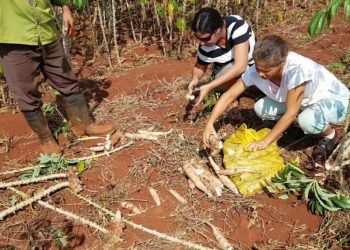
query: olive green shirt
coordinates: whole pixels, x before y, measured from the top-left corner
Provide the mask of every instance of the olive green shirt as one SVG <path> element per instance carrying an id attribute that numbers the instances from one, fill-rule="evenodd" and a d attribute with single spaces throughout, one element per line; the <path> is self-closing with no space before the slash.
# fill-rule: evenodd
<path id="1" fill-rule="evenodd" d="M 55 41 L 58 38 L 59 34 L 56 23 L 51 4 L 61 6 L 68 4 L 70 0 L 0 0 L 0 43 L 30 45 L 38 45 L 40 44 L 45 45 Z"/>

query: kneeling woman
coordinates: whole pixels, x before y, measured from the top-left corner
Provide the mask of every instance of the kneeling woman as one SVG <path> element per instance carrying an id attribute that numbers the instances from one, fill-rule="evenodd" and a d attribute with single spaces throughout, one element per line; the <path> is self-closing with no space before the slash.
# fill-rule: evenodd
<path id="1" fill-rule="evenodd" d="M 252 55 L 256 39 L 254 33 L 246 21 L 236 15 L 232 15 L 222 18 L 219 12 L 212 8 L 203 8 L 197 12 L 192 23 L 192 29 L 196 38 L 200 41 L 197 56 L 197 61 L 192 71 L 192 79 L 188 87 L 190 96 L 197 86 L 200 80 L 205 73 L 209 65 L 213 65 L 213 80 L 209 83 L 200 87 L 200 92 L 197 100 L 196 105 L 200 104 L 208 94 L 214 90 L 226 91 L 240 78 L 242 73 L 246 71 L 247 67 L 253 65 L 254 61 Z"/>
<path id="2" fill-rule="evenodd" d="M 255 67 L 251 67 L 243 74 L 242 79 L 230 88 L 220 99 L 216 105 L 207 123 L 203 136 L 204 145 L 209 148 L 209 136 L 217 136 L 214 127 L 214 123 L 230 104 L 248 87 L 254 85 L 267 95 L 258 101 L 254 107 L 256 114 L 264 120 L 278 120 L 268 135 L 262 140 L 251 143 L 248 147 L 251 151 L 264 149 L 275 140 L 297 119 L 300 127 L 306 134 L 319 134 L 323 137 L 318 144 L 314 147 L 312 155 L 316 162 L 323 163 L 332 152 L 338 139 L 335 129 L 330 125 L 342 123 L 346 117 L 350 94 L 348 88 L 342 83 L 330 72 L 319 64 L 307 58 L 289 50 L 286 42 L 278 36 L 272 35 L 263 38 L 255 47 L 253 55 L 255 62 Z"/>

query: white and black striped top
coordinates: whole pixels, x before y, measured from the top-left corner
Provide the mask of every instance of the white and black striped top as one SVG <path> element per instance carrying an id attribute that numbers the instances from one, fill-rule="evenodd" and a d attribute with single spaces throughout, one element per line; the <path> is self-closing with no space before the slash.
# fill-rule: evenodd
<path id="1" fill-rule="evenodd" d="M 236 15 L 232 15 L 225 17 L 227 30 L 227 48 L 223 48 L 217 45 L 210 47 L 199 45 L 197 56 L 197 62 L 203 65 L 214 64 L 214 67 L 222 67 L 230 63 L 234 63 L 234 46 L 242 43 L 248 40 L 250 45 L 249 49 L 248 58 L 248 65 L 250 66 L 254 64 L 254 61 L 252 55 L 256 40 L 254 33 L 247 23 L 240 16 Z"/>

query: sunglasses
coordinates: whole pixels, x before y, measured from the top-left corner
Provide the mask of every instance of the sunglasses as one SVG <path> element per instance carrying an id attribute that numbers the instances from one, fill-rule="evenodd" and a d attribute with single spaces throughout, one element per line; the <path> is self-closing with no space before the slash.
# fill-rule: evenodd
<path id="1" fill-rule="evenodd" d="M 200 38 L 196 35 L 195 36 L 198 40 L 203 42 L 207 42 L 211 40 L 212 36 L 214 33 L 210 34 L 210 35 L 206 37 Z"/>

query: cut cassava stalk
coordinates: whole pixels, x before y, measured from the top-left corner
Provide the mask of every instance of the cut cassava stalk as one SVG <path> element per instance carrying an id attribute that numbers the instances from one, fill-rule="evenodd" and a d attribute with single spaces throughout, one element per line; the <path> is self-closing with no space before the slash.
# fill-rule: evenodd
<path id="1" fill-rule="evenodd" d="M 219 247 L 224 250 L 233 250 L 233 247 L 228 241 L 219 229 L 210 223 L 209 222 L 205 222 L 211 227 L 213 233 L 215 237 L 218 242 Z"/>
<path id="2" fill-rule="evenodd" d="M 214 197 L 213 196 L 213 195 L 201 179 L 195 172 L 192 166 L 194 161 L 192 158 L 190 161 L 186 161 L 183 166 L 183 168 L 186 174 L 191 180 L 196 187 L 202 191 L 210 198 Z"/>
<path id="3" fill-rule="evenodd" d="M 161 205 L 161 201 L 159 196 L 155 189 L 154 189 L 151 187 L 149 187 L 149 190 L 150 194 L 157 206 L 160 206 Z"/>
<path id="4" fill-rule="evenodd" d="M 230 176 L 232 175 L 236 175 L 244 173 L 254 173 L 256 172 L 252 170 L 247 168 L 242 168 L 236 169 L 230 168 L 232 169 L 220 169 L 216 172 L 219 174 Z"/>
<path id="5" fill-rule="evenodd" d="M 173 132 L 173 129 L 170 130 L 165 132 L 157 131 L 152 131 L 142 130 L 138 130 L 138 133 L 144 134 L 148 134 L 154 136 L 165 136 Z"/>
<path id="6" fill-rule="evenodd" d="M 145 140 L 157 141 L 158 140 L 158 136 L 148 134 L 134 133 L 127 133 L 123 134 L 128 138 L 134 140 L 144 139 Z"/>
<path id="7" fill-rule="evenodd" d="M 99 1 L 97 1 L 97 7 L 100 23 L 101 30 L 102 32 L 102 36 L 107 54 L 108 62 L 110 70 L 114 69 L 113 68 L 112 64 L 110 51 L 106 36 L 106 34 L 103 19 L 102 12 Z"/>
<path id="8" fill-rule="evenodd" d="M 54 206 L 47 202 L 40 200 L 38 200 L 38 203 L 43 206 L 54 211 L 78 222 L 85 225 L 90 226 L 90 227 L 99 231 L 105 234 L 109 233 L 107 232 L 109 231 L 104 228 L 103 228 L 97 224 L 91 221 L 84 218 L 73 213 Z M 10 187 L 9 189 L 14 192 L 24 197 L 26 196 L 26 194 L 14 188 Z"/>
<path id="9" fill-rule="evenodd" d="M 12 213 L 14 213 L 19 210 L 23 208 L 28 205 L 29 205 L 58 190 L 69 186 L 69 182 L 63 182 L 58 184 L 57 184 L 48 188 L 42 192 L 34 195 L 34 196 L 28 199 L 16 204 L 17 205 L 8 208 L 0 212 L 0 220 L 4 220 L 2 219 Z"/>
<path id="10" fill-rule="evenodd" d="M 125 144 L 120 146 L 120 147 L 110 150 L 112 151 L 102 153 L 89 156 L 78 158 L 75 160 L 80 161 L 87 160 L 103 156 L 108 155 L 115 152 L 119 151 L 125 148 L 129 147 L 135 143 L 133 141 L 129 141 L 129 142 Z"/>
<path id="11" fill-rule="evenodd" d="M 155 230 L 150 229 L 143 226 L 135 223 L 124 218 L 122 218 L 122 222 L 134 228 L 142 231 L 152 235 L 158 238 L 166 240 L 172 242 L 180 244 L 193 249 L 204 250 L 209 250 L 212 248 L 208 248 L 192 242 L 184 240 L 162 233 L 158 232 Z M 76 196 L 81 199 L 85 201 L 89 204 L 99 209 L 109 215 L 115 218 L 116 214 L 89 199 L 78 194 L 72 193 Z"/>
<path id="12" fill-rule="evenodd" d="M 22 185 L 26 185 L 32 183 L 36 183 L 50 180 L 62 178 L 67 178 L 67 174 L 63 173 L 58 173 L 60 174 L 55 174 L 44 176 L 39 177 L 35 178 L 31 178 L 26 180 L 22 180 L 6 183 L 1 183 L 0 181 L 0 189 L 16 186 Z"/>
<path id="13" fill-rule="evenodd" d="M 30 170 L 36 169 L 39 168 L 44 168 L 48 166 L 44 165 L 36 165 L 34 166 L 26 167 L 18 169 L 10 170 L 3 172 L 0 173 L 0 175 L 7 175 L 23 172 Z"/>
<path id="14" fill-rule="evenodd" d="M 173 189 L 169 189 L 169 192 L 182 204 L 187 204 L 187 200 L 174 190 Z"/>
<path id="15" fill-rule="evenodd" d="M 239 192 L 236 186 L 229 178 L 229 177 L 224 175 L 218 174 L 218 171 L 221 169 L 219 165 L 217 165 L 212 157 L 212 156 L 209 155 L 208 157 L 210 164 L 214 170 L 217 174 L 219 178 L 224 185 L 225 186 L 231 191 L 236 194 L 239 194 Z"/>

